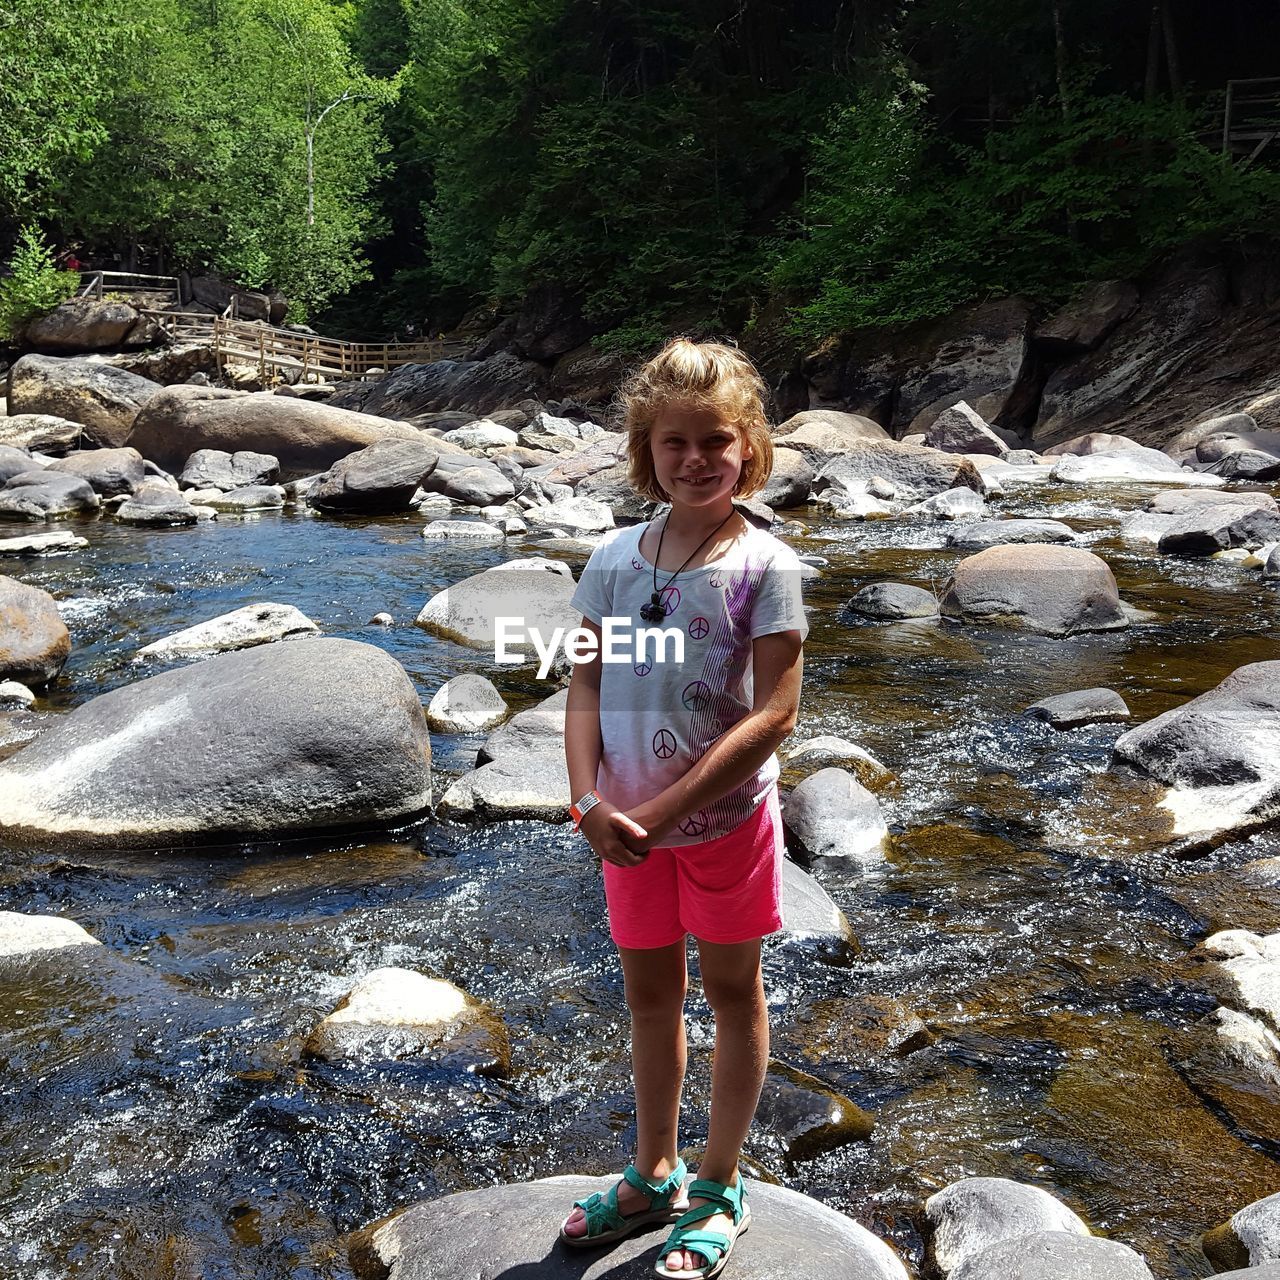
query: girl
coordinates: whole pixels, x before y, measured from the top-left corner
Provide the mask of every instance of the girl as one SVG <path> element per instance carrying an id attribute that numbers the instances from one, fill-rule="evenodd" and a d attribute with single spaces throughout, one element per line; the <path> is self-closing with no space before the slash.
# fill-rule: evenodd
<path id="1" fill-rule="evenodd" d="M 663 518 L 612 533 L 592 554 L 572 601 L 596 637 L 606 616 L 683 633 L 683 661 L 674 661 L 673 646 L 575 665 L 566 712 L 566 752 L 577 825 L 602 861 L 612 937 L 619 949 L 631 1022 L 637 1133 L 637 1158 L 610 1193 L 580 1201 L 561 1228 L 561 1239 L 574 1247 L 616 1240 L 647 1222 L 678 1220 L 654 1267 L 659 1276 L 702 1280 L 720 1273 L 750 1216 L 738 1159 L 757 1104 L 768 1059 L 768 1026 L 761 971 L 761 938 L 779 929 L 782 841 L 775 750 L 795 726 L 802 674 L 802 646 L 807 630 L 800 597 L 800 562 L 789 548 L 739 515 L 732 498 L 761 490 L 772 469 L 772 447 L 764 410 L 764 384 L 749 360 L 732 346 L 675 339 L 623 386 L 630 481 L 644 497 L 672 504 Z M 686 1167 L 677 1154 L 677 1124 L 685 1064 L 686 936 L 697 938 L 702 982 L 716 1025 L 709 1137 L 697 1180 L 685 1191 Z"/>

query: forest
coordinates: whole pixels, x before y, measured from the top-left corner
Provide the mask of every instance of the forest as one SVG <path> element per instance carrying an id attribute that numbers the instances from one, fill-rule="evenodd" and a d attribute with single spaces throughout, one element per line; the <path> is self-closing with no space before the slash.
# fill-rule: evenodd
<path id="1" fill-rule="evenodd" d="M 1134 273 L 1187 243 L 1265 244 L 1276 233 L 1280 197 L 1280 141 L 1252 158 L 1221 142 L 1227 81 L 1280 76 L 1280 10 L 1261 0 L 343 0 L 10 0 L 0 15 L 0 260 L 36 240 L 99 267 L 163 272 L 212 270 L 291 299 L 291 316 L 347 337 L 386 336 L 410 324 L 435 331 L 531 304 L 555 310 L 606 350 L 639 351 L 674 326 L 741 333 L 768 322 L 809 343 L 852 328 L 903 324 L 1010 291 L 1051 302 L 1091 280 Z"/>

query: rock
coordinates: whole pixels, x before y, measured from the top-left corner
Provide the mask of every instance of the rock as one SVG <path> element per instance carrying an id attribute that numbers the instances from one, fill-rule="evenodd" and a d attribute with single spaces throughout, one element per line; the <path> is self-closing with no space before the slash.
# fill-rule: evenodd
<path id="1" fill-rule="evenodd" d="M 1232 455 L 1249 451 L 1259 451 L 1269 454 L 1273 461 L 1280 460 L 1276 457 L 1280 449 L 1280 431 L 1254 431 L 1243 433 L 1219 433 L 1201 440 L 1195 447 L 1195 462 L 1212 463 L 1221 461 Z"/>
<path id="2" fill-rule="evenodd" d="M 0 518 L 36 520 L 46 520 L 68 515 L 97 512 L 101 500 L 87 482 L 77 477 L 44 469 L 37 469 L 12 476 L 0 491 Z"/>
<path id="3" fill-rule="evenodd" d="M 595 473 L 581 481 L 575 488 L 576 496 L 599 501 L 610 507 L 616 518 L 632 521 L 647 519 L 655 509 L 655 504 L 637 494 L 631 484 L 626 465 L 617 465 Z"/>
<path id="4" fill-rule="evenodd" d="M 146 646 L 138 651 L 137 657 L 167 660 L 236 650 L 319 632 L 319 627 L 293 606 L 270 603 L 246 606 L 185 629 Z"/>
<path id="5" fill-rule="evenodd" d="M 157 526 L 173 526 L 194 524 L 198 518 L 198 514 L 182 493 L 158 482 L 149 481 L 137 489 L 135 493 L 116 509 L 115 518 L 122 523 Z"/>
<path id="6" fill-rule="evenodd" d="M 857 1141 L 867 1141 L 874 1129 L 874 1117 L 848 1098 L 813 1076 L 775 1059 L 770 1061 L 755 1118 L 756 1124 L 779 1140 L 784 1158 L 789 1162 L 807 1160 Z"/>
<path id="7" fill-rule="evenodd" d="M 962 487 L 945 491 L 907 508 L 903 514 L 908 515 L 919 514 L 952 520 L 979 517 L 985 510 L 985 503 L 982 496 L 969 488 Z"/>
<path id="8" fill-rule="evenodd" d="M 101 946 L 102 944 L 77 923 L 61 917 L 49 915 L 31 915 L 8 911 L 0 911 L 0 958 L 20 957 L 35 953 L 81 946 Z"/>
<path id="9" fill-rule="evenodd" d="M 894 780 L 895 775 L 871 754 L 857 744 L 833 735 L 825 735 L 786 744 L 781 754 L 784 784 L 793 786 L 812 773 L 825 768 L 837 768 L 852 773 L 860 784 L 871 789 L 883 788 Z"/>
<path id="10" fill-rule="evenodd" d="M 438 816 L 461 822 L 486 822 L 514 819 L 528 819 L 559 824 L 568 820 L 571 797 L 568 771 L 562 748 L 523 756 L 504 755 L 462 776 L 446 791 L 437 808 Z"/>
<path id="11" fill-rule="evenodd" d="M 662 1231 L 639 1231 L 604 1250 L 575 1252 L 550 1244 L 574 1201 L 608 1189 L 617 1181 L 615 1175 L 605 1178 L 563 1177 L 459 1193 L 419 1203 L 393 1216 L 368 1225 L 349 1239 L 351 1263 L 358 1280 L 404 1276 L 497 1280 L 524 1275 L 549 1280 L 644 1280 L 652 1277 L 655 1246 L 663 1239 Z M 755 1216 L 750 1233 L 732 1256 L 733 1280 L 774 1280 L 799 1274 L 827 1280 L 907 1280 L 906 1270 L 890 1248 L 849 1217 L 798 1192 L 752 1180 L 748 1197 Z"/>
<path id="12" fill-rule="evenodd" d="M 0 555 L 37 555 L 54 554 L 72 551 L 88 545 L 88 540 L 68 532 L 52 532 L 43 534 L 37 534 L 0 539 Z"/>
<path id="13" fill-rule="evenodd" d="M 1051 479 L 1062 484 L 1122 483 L 1170 484 L 1211 487 L 1222 483 L 1215 477 L 1186 470 L 1158 450 L 1130 450 L 1109 454 L 1099 453 L 1081 456 L 1069 455 L 1062 458 L 1052 468 Z"/>
<path id="14" fill-rule="evenodd" d="M 281 510 L 284 505 L 283 490 L 277 486 L 253 485 L 225 492 L 214 492 L 204 499 L 204 504 L 218 512 L 242 514 L 267 510 Z"/>
<path id="15" fill-rule="evenodd" d="M 972 623 L 1018 625 L 1049 635 L 1066 635 L 1123 628 L 1130 624 L 1121 608 L 1114 576 L 1105 561 L 1083 549 L 1044 545 L 1015 546 L 1003 545 L 988 548 L 959 562 L 945 586 L 940 608 L 943 615 Z"/>
<path id="16" fill-rule="evenodd" d="M 789 859 L 782 860 L 782 897 L 781 910 L 784 934 L 790 941 L 813 942 L 843 950 L 855 943 L 853 933 L 847 918 L 817 881 Z"/>
<path id="17" fill-rule="evenodd" d="M 157 383 L 95 360 L 29 354 L 20 358 L 8 372 L 8 409 L 12 415 L 42 414 L 82 424 L 85 441 L 101 447 L 119 447 L 126 444 L 136 415 L 163 388 Z M 145 448 L 138 446 L 142 454 L 150 456 Z"/>
<path id="18" fill-rule="evenodd" d="M 474 649 L 495 654 L 495 618 L 523 618 L 525 627 L 535 628 L 548 639 L 558 626 L 567 631 L 581 624 L 581 615 L 568 605 L 576 587 L 572 577 L 550 569 L 546 560 L 537 558 L 515 561 L 477 573 L 432 596 L 415 620 L 424 629 Z"/>
<path id="19" fill-rule="evenodd" d="M 441 437 L 445 442 L 453 444 L 467 451 L 487 454 L 493 451 L 518 445 L 517 431 L 482 418 L 464 427 L 452 429 Z"/>
<path id="20" fill-rule="evenodd" d="M 420 439 L 414 427 L 308 401 L 271 395 L 183 385 L 165 388 L 138 413 L 127 443 L 165 468 L 176 471 L 196 450 L 214 449 L 233 454 L 246 451 L 268 454 L 278 459 L 282 474 L 304 475 L 330 467 L 341 458 L 380 439 Z"/>
<path id="21" fill-rule="evenodd" d="M 1257 449 L 1244 448 L 1227 454 L 1209 468 L 1209 473 L 1228 481 L 1259 482 L 1280 479 L 1280 454 Z"/>
<path id="22" fill-rule="evenodd" d="M 60 304 L 52 311 L 28 323 L 23 336 L 29 345 L 41 351 L 67 353 L 107 350 L 121 346 L 140 320 L 139 312 L 126 303 L 86 297 L 74 297 Z"/>
<path id="23" fill-rule="evenodd" d="M 1262 576 L 1266 580 L 1280 580 L 1280 546 L 1276 546 L 1271 552 L 1264 566 Z"/>
<path id="24" fill-rule="evenodd" d="M 1280 1192 L 1254 1202 L 1232 1215 L 1228 1222 L 1205 1234 L 1201 1243 L 1205 1253 L 1216 1268 L 1264 1268 L 1271 1264 L 1280 1264 Z M 1250 1280 L 1264 1280 L 1262 1272 L 1247 1271 Z"/>
<path id="25" fill-rule="evenodd" d="M 845 451 L 855 442 L 863 440 L 892 440 L 890 434 L 874 420 L 860 415 L 828 410 L 807 410 L 790 418 L 775 429 L 773 441 L 775 449 L 786 448 L 798 453 L 816 470 L 836 455 Z"/>
<path id="26" fill-rule="evenodd" d="M 588 534 L 604 532 L 615 527 L 612 509 L 604 503 L 590 498 L 573 496 L 559 501 L 534 506 L 525 511 L 524 518 L 532 529 L 560 528 L 578 534 Z"/>
<path id="27" fill-rule="evenodd" d="M 1149 511 L 1136 511 L 1125 515 L 1121 520 L 1118 532 L 1121 538 L 1128 541 L 1145 542 L 1156 546 L 1164 534 L 1180 518 L 1178 514 Z"/>
<path id="28" fill-rule="evenodd" d="M 1275 498 L 1268 494 L 1258 492 L 1198 491 L 1173 490 L 1156 494 L 1147 505 L 1147 511 L 1154 513 L 1182 514 L 1195 509 L 1214 506 L 1235 506 L 1274 512 L 1280 509 Z"/>
<path id="29" fill-rule="evenodd" d="M 979 550 L 998 546 L 1072 542 L 1076 533 L 1067 525 L 1059 521 L 1044 519 L 1002 519 L 969 523 L 948 533 L 946 541 L 948 546 Z"/>
<path id="30" fill-rule="evenodd" d="M 837 768 L 824 768 L 802 780 L 786 798 L 782 808 L 784 825 L 789 836 L 809 857 L 844 857 L 870 863 L 882 861 L 888 838 L 888 830 L 878 801 L 849 771 Z"/>
<path id="31" fill-rule="evenodd" d="M 509 501 L 515 494 L 515 485 L 499 468 L 490 463 L 482 463 L 470 460 L 463 466 L 452 465 L 452 460 L 442 459 L 426 483 L 428 488 L 436 489 L 455 502 L 481 507 Z"/>
<path id="32" fill-rule="evenodd" d="M 56 677 L 71 652 L 70 635 L 52 596 L 42 590 L 0 574 L 0 679 L 15 679 L 27 684 L 45 685 Z"/>
<path id="33" fill-rule="evenodd" d="M 27 450 L 6 446 L 0 446 L 0 485 L 6 484 L 9 479 L 27 472 L 38 472 L 45 469 L 45 464 L 35 459 Z"/>
<path id="34" fill-rule="evenodd" d="M 394 625 L 394 617 L 389 613 L 381 612 L 374 615 L 369 621 L 369 625 L 389 626 Z"/>
<path id="35" fill-rule="evenodd" d="M 937 618 L 940 612 L 938 598 L 930 591 L 907 584 L 891 582 L 879 582 L 861 588 L 848 602 L 845 607 L 865 616 L 886 621 Z"/>
<path id="36" fill-rule="evenodd" d="M 146 475 L 142 455 L 132 448 L 105 448 L 74 453 L 50 464 L 45 473 L 55 471 L 77 476 L 84 480 L 102 497 L 110 497 L 122 494 L 132 495 L 142 484 Z"/>
<path id="37" fill-rule="evenodd" d="M 1114 454 L 1133 450 L 1143 456 L 1147 451 L 1147 447 L 1123 435 L 1101 432 L 1088 432 L 1044 449 L 1042 457 L 1083 456 L 1098 454 Z"/>
<path id="38" fill-rule="evenodd" d="M 7 710 L 18 709 L 27 709 L 33 706 L 35 702 L 35 696 L 27 686 L 16 681 L 7 679 L 0 681 L 0 708 Z"/>
<path id="39" fill-rule="evenodd" d="M 1175 516 L 1158 540 L 1158 548 L 1164 554 L 1207 555 L 1232 547 L 1255 547 L 1280 538 L 1280 513 L 1258 507 L 1231 504 L 1196 507 Z"/>
<path id="40" fill-rule="evenodd" d="M 1106 688 L 1092 688 L 1049 697 L 1027 706 L 1026 713 L 1045 721 L 1057 729 L 1067 729 L 1095 723 L 1110 723 L 1128 720 L 1130 712 L 1122 697 L 1114 691 Z"/>
<path id="41" fill-rule="evenodd" d="M 1069 1208 L 1044 1189 L 1003 1178 L 987 1177 L 965 1177 L 927 1198 L 924 1208 L 930 1232 L 930 1255 L 937 1270 L 946 1277 L 968 1259 L 997 1244 L 1045 1232 L 1062 1232 L 1089 1237 L 1089 1226 Z"/>
<path id="42" fill-rule="evenodd" d="M 824 465 L 814 480 L 814 493 L 824 493 L 831 489 L 850 494 L 864 491 L 873 479 L 888 480 L 899 498 L 920 500 L 957 487 L 967 487 L 981 494 L 983 485 L 980 475 L 971 462 L 961 456 L 927 448 L 893 441 L 857 441 Z"/>
<path id="43" fill-rule="evenodd" d="M 1155 1280 L 1140 1254 L 1116 1241 L 1056 1231 L 1042 1232 L 995 1244 L 979 1253 L 971 1255 L 948 1276 L 948 1280 L 1066 1280 Z"/>
<path id="44" fill-rule="evenodd" d="M 924 445 L 947 452 L 964 454 L 971 453 L 987 454 L 1002 458 L 1009 452 L 1009 446 L 967 402 L 961 400 L 939 413 L 925 433 Z"/>
<path id="45" fill-rule="evenodd" d="M 490 734 L 478 752 L 477 765 L 483 765 L 505 756 L 558 752 L 563 754 L 564 719 L 568 695 L 567 689 L 562 689 L 544 699 L 539 703 L 518 713 Z"/>
<path id="46" fill-rule="evenodd" d="M 0 445 L 55 454 L 62 454 L 79 446 L 83 430 L 80 423 L 43 413 L 26 413 L 7 417 L 0 416 Z"/>
<path id="47" fill-rule="evenodd" d="M 308 495 L 309 504 L 322 510 L 346 513 L 374 514 L 408 510 L 414 494 L 436 467 L 440 454 L 433 441 L 426 437 L 413 440 L 389 439 L 375 442 L 337 461 Z"/>
<path id="48" fill-rule="evenodd" d="M 1036 344 L 1055 356 L 1068 356 L 1094 349 L 1119 325 L 1137 310 L 1140 296 L 1136 286 L 1128 281 L 1114 280 L 1100 282 L 1087 287 L 1075 298 L 1065 304 L 1036 328 L 1033 337 Z"/>
<path id="49" fill-rule="evenodd" d="M 506 536 L 503 530 L 483 521 L 459 519 L 455 520 L 433 520 L 422 530 L 422 537 L 428 541 L 445 540 L 481 543 L 502 543 Z"/>
<path id="50" fill-rule="evenodd" d="M 1121 735 L 1113 746 L 1116 756 L 1169 786 L 1160 804 L 1174 816 L 1174 834 L 1206 836 L 1266 821 L 1280 813 L 1280 660 L 1242 665 L 1213 689 Z"/>
<path id="51" fill-rule="evenodd" d="M 1259 425 L 1249 413 L 1229 413 L 1204 420 L 1183 431 L 1164 447 L 1164 451 L 1181 463 L 1196 457 L 1198 445 L 1203 441 L 1218 436 L 1228 435 L 1233 436 L 1255 432 Z"/>
<path id="52" fill-rule="evenodd" d="M 278 480 L 280 471 L 278 459 L 271 455 L 244 450 L 231 453 L 217 449 L 199 449 L 190 455 L 182 470 L 179 482 L 183 488 L 233 490 L 248 486 L 273 484 Z"/>
<path id="53" fill-rule="evenodd" d="M 469 732 L 491 728 L 505 719 L 509 711 L 507 704 L 493 684 L 483 676 L 473 673 L 465 673 L 448 680 L 433 696 L 427 710 L 428 723 L 433 730 L 446 733 Z"/>
<path id="54" fill-rule="evenodd" d="M 1280 1128 L 1280 1037 L 1262 1022 L 1235 1009 L 1220 1007 L 1194 1027 L 1190 1033 L 1191 1049 L 1178 1068 L 1194 1089 L 1229 1117 L 1233 1128 L 1255 1142 L 1266 1143 Z"/>
<path id="55" fill-rule="evenodd" d="M 429 733 L 416 691 L 399 663 L 375 646 L 326 637 L 303 644 L 270 644 L 221 655 L 120 687 L 76 706 L 0 765 L 0 833 L 14 843 L 132 847 L 199 844 L 246 837 L 273 838 L 289 833 L 378 828 L 400 823 L 424 812 L 431 803 Z"/>
<path id="56" fill-rule="evenodd" d="M 1276 1030 L 1280 1030 L 1280 932 L 1263 936 L 1243 929 L 1230 929 L 1213 934 L 1203 942 L 1203 953 L 1214 962 L 1218 983 L 1228 1003 L 1242 1011 L 1261 1016 Z"/>
<path id="57" fill-rule="evenodd" d="M 338 389 L 330 403 L 386 418 L 405 419 L 439 410 L 464 409 L 473 416 L 486 415 L 530 397 L 542 397 L 547 384 L 547 375 L 540 365 L 503 351 L 486 359 L 466 361 L 444 360 L 428 364 L 401 366 L 377 381 L 350 383 Z"/>
<path id="58" fill-rule="evenodd" d="M 399 1058 L 444 1050 L 445 1056 L 487 1075 L 506 1075 L 511 1055 L 502 1022 L 451 983 L 403 968 L 382 967 L 369 972 L 353 986 L 336 1009 L 319 1023 L 305 1043 L 306 1053 L 330 1062 Z"/>
<path id="59" fill-rule="evenodd" d="M 801 506 L 808 502 L 815 473 L 802 454 L 790 448 L 775 447 L 773 457 L 773 467 L 762 496 L 763 501 L 774 510 Z"/>
<path id="60" fill-rule="evenodd" d="M 580 444 L 593 442 L 606 435 L 604 429 L 591 422 L 578 422 L 541 412 L 527 425 L 518 432 L 518 443 L 527 448 L 542 449 L 557 453 L 573 452 Z"/>

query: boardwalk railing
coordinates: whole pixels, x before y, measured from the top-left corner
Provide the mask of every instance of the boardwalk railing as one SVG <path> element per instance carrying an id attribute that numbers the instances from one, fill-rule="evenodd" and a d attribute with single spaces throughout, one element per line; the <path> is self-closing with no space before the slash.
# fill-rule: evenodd
<path id="1" fill-rule="evenodd" d="M 1246 167 L 1261 154 L 1280 133 L 1280 77 L 1228 80 L 1224 108 L 1222 138 L 1223 154 L 1246 154 L 1241 167 Z"/>
<path id="2" fill-rule="evenodd" d="M 176 305 L 180 303 L 180 287 L 177 277 L 147 275 L 134 273 L 93 271 L 81 273 L 82 285 L 80 296 L 102 299 L 105 293 L 126 294 L 145 294 L 158 300 L 157 295 L 163 295 L 166 301 Z"/>

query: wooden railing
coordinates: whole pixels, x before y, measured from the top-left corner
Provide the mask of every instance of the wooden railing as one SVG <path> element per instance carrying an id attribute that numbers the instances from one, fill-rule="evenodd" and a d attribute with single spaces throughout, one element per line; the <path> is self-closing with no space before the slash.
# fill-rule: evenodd
<path id="1" fill-rule="evenodd" d="M 1227 81 L 1222 130 L 1222 150 L 1224 154 L 1245 154 L 1241 167 L 1248 167 L 1280 133 L 1280 77 L 1234 80 Z"/>
<path id="2" fill-rule="evenodd" d="M 180 302 L 180 285 L 176 277 L 146 275 L 133 273 L 93 271 L 81 273 L 82 285 L 79 296 L 92 297 L 101 300 L 105 293 L 164 295 L 176 305 Z"/>

